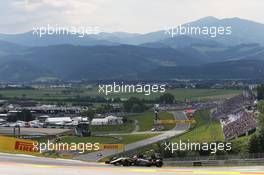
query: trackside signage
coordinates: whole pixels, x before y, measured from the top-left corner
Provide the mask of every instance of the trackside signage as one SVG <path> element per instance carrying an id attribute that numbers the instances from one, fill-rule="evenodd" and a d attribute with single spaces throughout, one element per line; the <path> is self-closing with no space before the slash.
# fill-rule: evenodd
<path id="1" fill-rule="evenodd" d="M 0 152 L 5 152 L 18 153 L 36 155 L 42 153 L 41 150 L 44 151 L 57 151 L 61 149 L 61 143 L 64 147 L 66 145 L 60 142 L 58 147 L 55 145 L 59 143 L 49 143 L 54 145 L 50 149 L 50 145 L 45 146 L 44 150 L 42 150 L 43 144 L 41 147 L 37 141 L 13 138 L 13 137 L 0 136 Z M 124 145 L 122 144 L 99 144 L 98 142 L 98 150 L 114 150 L 123 151 L 124 149 Z M 65 148 L 63 147 L 62 151 L 72 150 L 67 147 Z M 91 149 L 93 145 L 90 142 L 90 144 Z M 74 148 L 77 149 L 77 148 L 78 147 Z M 85 151 L 81 152 L 84 153 L 84 152 Z"/>
<path id="2" fill-rule="evenodd" d="M 124 145 L 122 144 L 101 144 L 100 146 L 100 150 L 116 150 L 123 151 L 124 149 Z"/>
<path id="3" fill-rule="evenodd" d="M 38 150 L 36 149 L 34 145 L 36 145 L 37 142 L 35 141 L 20 139 L 15 138 L 11 137 L 0 136 L 0 151 L 7 152 L 19 153 L 28 154 L 37 154 Z"/>
<path id="4" fill-rule="evenodd" d="M 195 120 L 159 120 L 158 119 L 157 124 L 191 124 L 195 123 Z"/>

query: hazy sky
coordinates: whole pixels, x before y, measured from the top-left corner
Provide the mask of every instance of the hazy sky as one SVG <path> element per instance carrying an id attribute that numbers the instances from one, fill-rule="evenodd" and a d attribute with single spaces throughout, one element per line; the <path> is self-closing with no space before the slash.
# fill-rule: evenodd
<path id="1" fill-rule="evenodd" d="M 253 20 L 259 22 L 264 23 L 264 0 L 0 0 L 0 33 L 19 33 L 31 30 L 34 27 L 50 25 L 69 26 L 99 26 L 100 30 L 109 32 L 116 31 L 121 31 L 141 33 L 159 30 L 163 29 L 166 26 L 176 25 L 192 21 L 207 16 L 214 16 L 220 18 L 225 18 L 236 17 Z"/>

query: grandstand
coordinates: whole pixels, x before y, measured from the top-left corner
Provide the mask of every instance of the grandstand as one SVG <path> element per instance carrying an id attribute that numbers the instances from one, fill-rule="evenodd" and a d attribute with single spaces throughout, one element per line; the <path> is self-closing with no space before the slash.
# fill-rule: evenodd
<path id="1" fill-rule="evenodd" d="M 222 127 L 223 132 L 226 140 L 229 140 L 243 135 L 247 135 L 250 131 L 255 130 L 257 124 L 255 116 L 254 111 L 249 111 L 246 109 L 250 108 L 250 109 L 254 108 L 255 97 L 252 91 L 248 91 L 243 91 L 243 93 L 239 95 L 229 99 L 225 101 L 221 104 L 217 106 L 216 111 L 215 109 L 212 113 L 212 117 L 218 118 L 220 120 Z"/>
<path id="2" fill-rule="evenodd" d="M 242 111 L 246 108 L 253 105 L 255 100 L 255 97 L 252 91 L 243 91 L 243 93 L 239 95 L 229 99 L 223 102 L 222 104 L 218 105 L 217 109 L 212 113 L 212 116 L 220 119 L 225 118 L 228 116 L 226 115 L 235 114 L 236 114 Z"/>
<path id="3" fill-rule="evenodd" d="M 243 112 L 240 112 L 236 115 L 228 115 L 228 117 L 224 119 L 221 119 L 221 122 L 224 135 L 226 140 L 228 140 L 244 135 L 248 135 L 249 132 L 255 130 L 257 125 L 257 123 L 254 113 L 245 111 L 241 111 Z"/>

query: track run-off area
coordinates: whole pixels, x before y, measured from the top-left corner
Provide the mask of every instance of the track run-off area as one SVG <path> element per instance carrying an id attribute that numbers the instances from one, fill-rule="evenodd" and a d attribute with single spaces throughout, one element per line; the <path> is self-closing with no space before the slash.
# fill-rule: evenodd
<path id="1" fill-rule="evenodd" d="M 66 175 L 122 175 L 125 173 L 128 175 L 154 174 L 161 175 L 165 174 L 188 175 L 196 174 L 207 175 L 211 174 L 224 175 L 228 175 L 232 174 L 237 175 L 257 175 L 264 174 L 264 167 L 259 166 L 249 167 L 219 167 L 215 168 L 203 167 L 196 168 L 192 167 L 165 167 L 161 168 L 151 167 L 116 167 L 111 165 L 107 165 L 103 163 L 94 163 L 71 160 L 56 159 L 39 157 L 20 155 L 4 154 L 0 154 L 0 174 L 4 175 L 57 175 L 61 174 Z"/>

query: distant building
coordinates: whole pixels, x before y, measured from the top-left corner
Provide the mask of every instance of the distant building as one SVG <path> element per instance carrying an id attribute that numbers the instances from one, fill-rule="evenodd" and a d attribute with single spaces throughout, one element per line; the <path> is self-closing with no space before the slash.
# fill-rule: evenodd
<path id="1" fill-rule="evenodd" d="M 101 118 L 95 118 L 91 121 L 91 125 L 114 125 L 123 124 L 123 118 L 121 117 L 111 116 L 107 116 L 109 117 Z"/>

